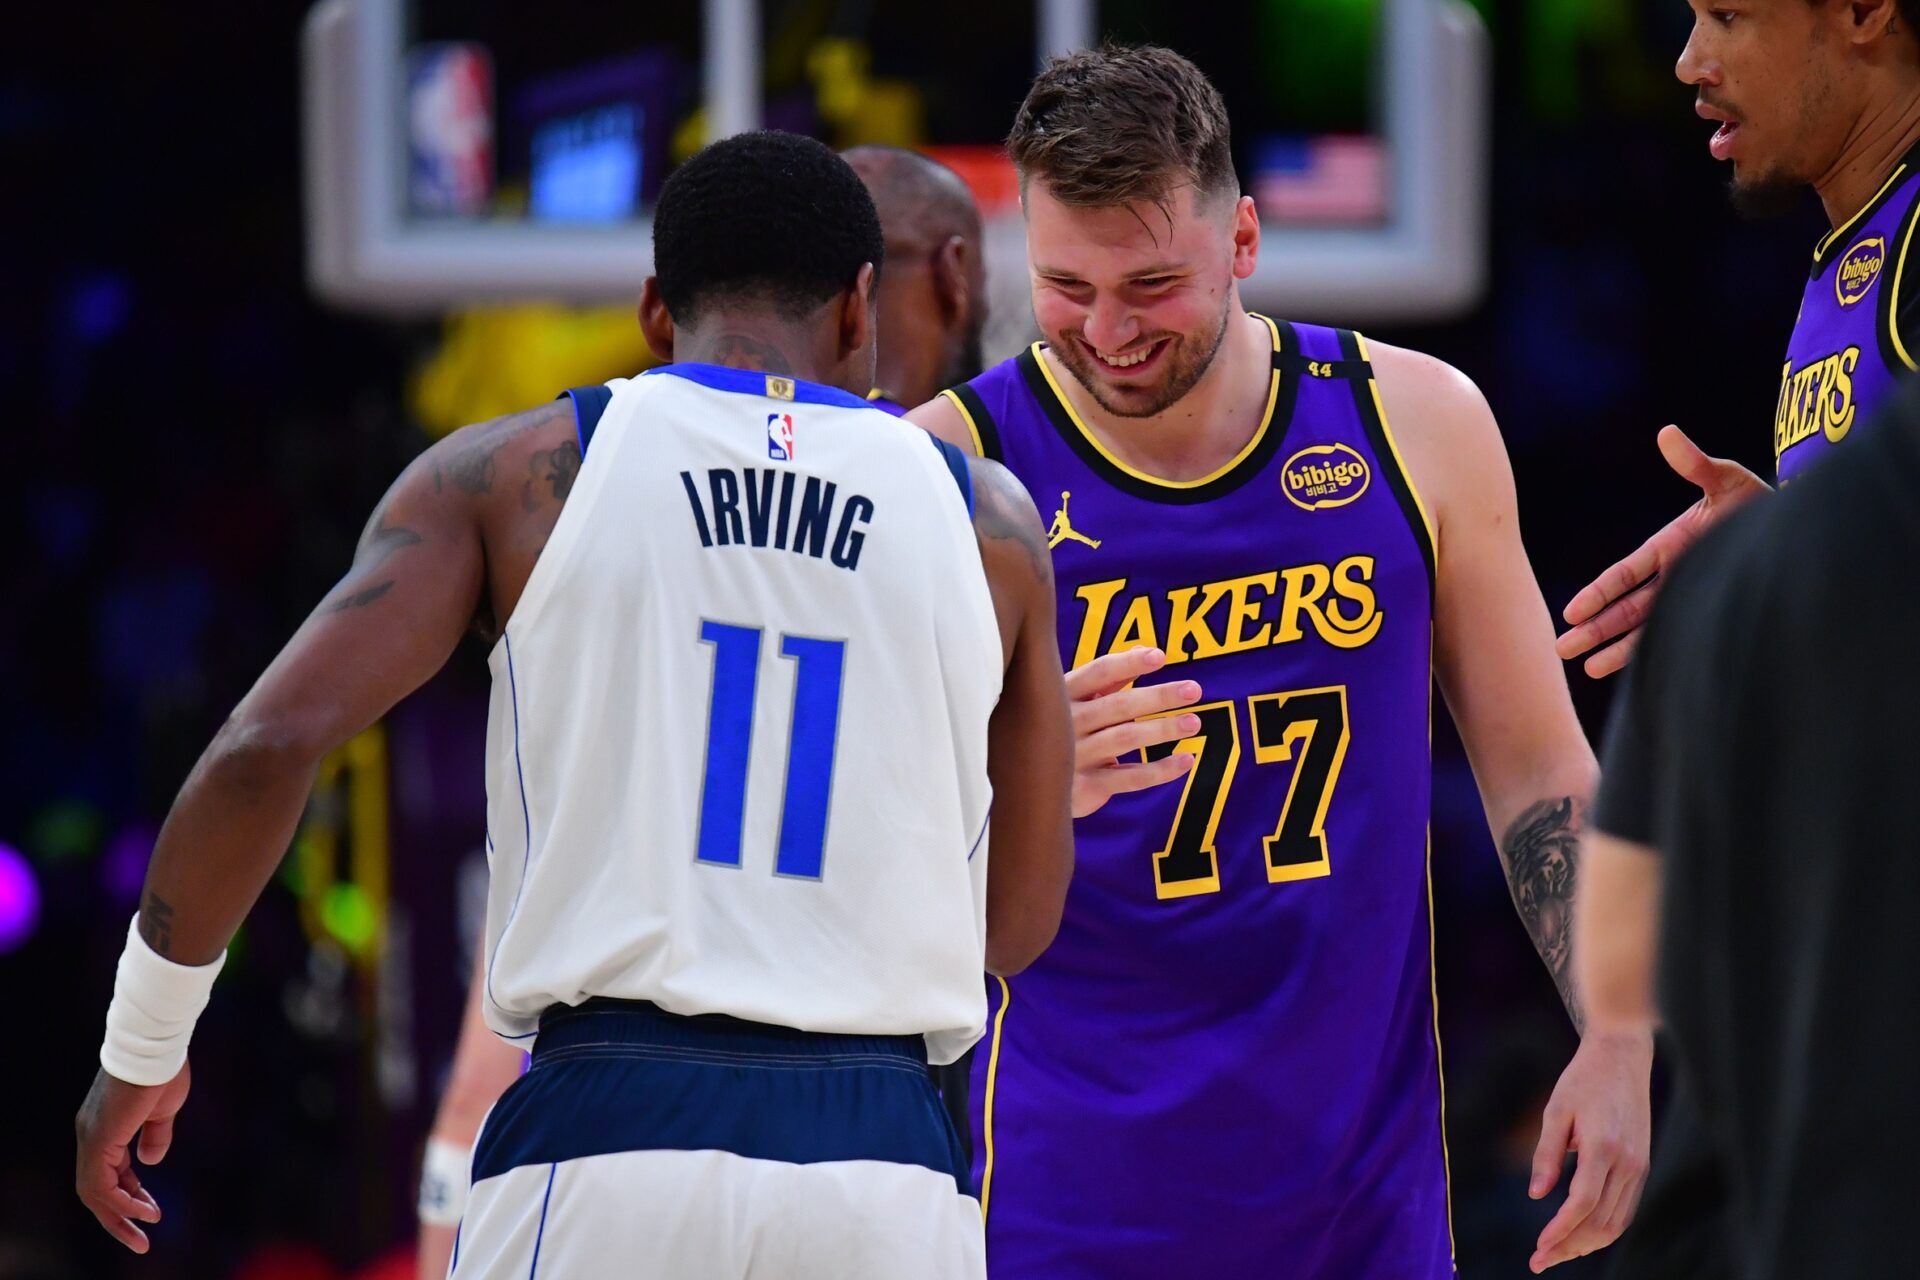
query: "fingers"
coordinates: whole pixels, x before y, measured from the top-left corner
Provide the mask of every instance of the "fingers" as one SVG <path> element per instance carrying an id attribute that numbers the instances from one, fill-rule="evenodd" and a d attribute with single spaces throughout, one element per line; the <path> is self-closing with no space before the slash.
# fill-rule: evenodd
<path id="1" fill-rule="evenodd" d="M 1122 794 L 1151 788 L 1179 778 L 1190 771 L 1196 758 L 1192 753 L 1177 752 L 1158 761 L 1144 764 L 1119 764 L 1102 771 L 1112 794 Z"/>
<path id="2" fill-rule="evenodd" d="M 150 1246 L 147 1236 L 124 1215 L 103 1208 L 90 1200 L 86 1200 L 86 1205 L 104 1229 L 118 1241 L 137 1254 L 145 1254 Z"/>
<path id="3" fill-rule="evenodd" d="M 1550 1192 L 1559 1180 L 1571 1137 L 1572 1113 L 1556 1102 L 1550 1102 L 1543 1114 L 1541 1132 L 1533 1158 L 1528 1194 L 1532 1199 L 1540 1199 Z"/>
<path id="4" fill-rule="evenodd" d="M 1570 659 L 1635 630 L 1645 622 L 1659 588 L 1659 580 L 1655 579 L 1613 602 L 1597 614 L 1572 628 L 1557 639 L 1555 645 L 1556 653 L 1564 660 Z"/>
<path id="5" fill-rule="evenodd" d="M 138 1139 L 137 1150 L 140 1163 L 147 1165 L 155 1165 L 161 1161 L 170 1147 L 173 1137 L 174 1117 L 169 1115 L 163 1118 L 159 1117 L 152 1118 L 143 1126 Z"/>
<path id="6" fill-rule="evenodd" d="M 1583 669 L 1590 678 L 1599 679 L 1614 674 L 1623 669 L 1636 649 L 1642 633 L 1636 629 L 1611 646 L 1589 657 L 1583 664 Z"/>
<path id="7" fill-rule="evenodd" d="M 1077 745 L 1076 756 L 1081 767 L 1097 767 L 1153 746 L 1182 741 L 1200 732 L 1201 724 L 1199 717 L 1192 714 L 1176 714 L 1125 721 L 1082 738 Z"/>
<path id="8" fill-rule="evenodd" d="M 1192 753 L 1176 751 L 1157 761 L 1135 764 L 1114 763 L 1077 770 L 1073 788 L 1072 813 L 1075 818 L 1085 817 L 1097 810 L 1115 795 L 1148 789 L 1172 781 L 1190 771 L 1196 759 Z"/>
<path id="9" fill-rule="evenodd" d="M 1121 689 L 1140 677 L 1160 668 L 1165 662 L 1165 653 L 1157 648 L 1133 648 L 1105 655 L 1068 672 L 1065 678 L 1070 699 L 1077 702 L 1106 695 Z"/>
<path id="10" fill-rule="evenodd" d="M 1663 457 L 1671 468 L 1685 480 L 1703 489 L 1710 489 L 1717 479 L 1718 460 L 1707 455 L 1678 427 L 1671 424 L 1662 428 L 1657 437 L 1657 443 Z"/>
<path id="11" fill-rule="evenodd" d="M 1592 1217 L 1600 1206 L 1607 1186 L 1608 1176 L 1618 1152 L 1617 1144 L 1599 1143 L 1591 1150 L 1582 1148 L 1566 1200 L 1541 1233 L 1529 1265 L 1535 1274 L 1579 1254 L 1567 1251 L 1570 1238 Z"/>
<path id="12" fill-rule="evenodd" d="M 1661 566 L 1661 554 L 1657 539 L 1649 539 L 1627 557 L 1611 566 L 1575 596 L 1564 609 L 1563 618 L 1570 625 L 1577 626 L 1594 618 L 1608 605 L 1623 597 L 1656 575 Z M 1563 659 L 1576 656 L 1579 650 L 1562 654 Z"/>
<path id="13" fill-rule="evenodd" d="M 1109 727 L 1149 716 L 1157 715 L 1189 705 L 1201 697 L 1201 687 L 1197 682 L 1189 680 L 1126 688 L 1088 700 L 1075 702 L 1072 707 L 1076 736 L 1084 736 Z"/>
<path id="14" fill-rule="evenodd" d="M 158 1204 L 140 1183 L 130 1164 L 116 1169 L 98 1156 L 93 1156 L 82 1176 L 78 1189 L 81 1200 L 109 1234 L 136 1253 L 145 1253 L 149 1247 L 148 1238 L 135 1222 L 157 1223 L 162 1215 Z M 118 1156 L 125 1161 L 126 1155 L 123 1147 Z"/>

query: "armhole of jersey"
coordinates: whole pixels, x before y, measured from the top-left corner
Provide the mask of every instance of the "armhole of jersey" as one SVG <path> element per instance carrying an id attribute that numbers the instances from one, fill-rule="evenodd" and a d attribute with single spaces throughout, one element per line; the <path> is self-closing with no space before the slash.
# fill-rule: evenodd
<path id="1" fill-rule="evenodd" d="M 1339 330 L 1339 338 L 1344 362 L 1357 359 L 1365 373 L 1350 379 L 1358 414 L 1374 455 L 1388 473 L 1389 484 L 1420 550 L 1428 574 L 1430 610 L 1437 608 L 1437 537 L 1425 504 L 1421 501 L 1405 462 L 1393 438 L 1364 337 L 1350 330 Z"/>
<path id="2" fill-rule="evenodd" d="M 1916 193 L 1896 233 L 1897 244 L 1889 247 L 1894 263 L 1891 278 L 1886 284 L 1888 299 L 1880 317 L 1879 334 L 1883 358 L 1890 369 L 1920 372 L 1920 269 L 1914 279 L 1905 277 L 1904 270 L 1915 231 L 1916 223 L 1920 223 L 1920 191 Z M 1903 334 L 1901 327 L 1904 310 L 1912 331 Z"/>
<path id="3" fill-rule="evenodd" d="M 974 499 L 971 476 L 966 456 L 959 448 L 929 433 L 923 433 L 930 442 L 940 453 L 963 497 L 970 520 L 974 512 Z"/>
<path id="4" fill-rule="evenodd" d="M 960 413 L 969 430 L 978 456 L 997 462 L 1004 462 L 1000 437 L 994 420 L 972 385 L 963 384 L 958 387 L 945 390 L 940 394 L 947 398 Z"/>
<path id="5" fill-rule="evenodd" d="M 571 388 L 562 394 L 572 401 L 575 413 L 577 437 L 583 459 L 586 454 L 598 425 L 611 400 L 612 390 L 603 384 L 585 387 Z"/>

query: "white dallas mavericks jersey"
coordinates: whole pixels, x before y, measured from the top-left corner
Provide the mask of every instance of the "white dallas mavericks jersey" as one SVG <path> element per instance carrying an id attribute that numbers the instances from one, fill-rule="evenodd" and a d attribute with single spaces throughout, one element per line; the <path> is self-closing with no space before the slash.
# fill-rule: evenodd
<path id="1" fill-rule="evenodd" d="M 487 762 L 490 876 L 486 1020 L 503 1037 L 529 1040 L 544 1009 L 597 996 L 647 1000 L 678 1014 L 719 1013 L 813 1032 L 926 1035 L 931 1062 L 955 1060 L 983 1031 L 988 718 L 999 696 L 1004 662 L 995 615 L 958 471 L 927 434 L 837 389 L 718 366 L 678 364 L 614 382 L 569 498 L 493 654 Z"/>

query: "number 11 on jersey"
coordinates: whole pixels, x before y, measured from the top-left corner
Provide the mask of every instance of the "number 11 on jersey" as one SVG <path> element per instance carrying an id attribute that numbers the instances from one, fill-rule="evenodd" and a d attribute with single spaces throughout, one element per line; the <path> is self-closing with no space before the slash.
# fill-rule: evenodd
<path id="1" fill-rule="evenodd" d="M 817 880 L 821 877 L 834 768 L 846 640 L 781 635 L 781 657 L 795 663 L 794 691 L 775 868 L 776 875 Z M 695 860 L 710 865 L 741 867 L 745 811 L 763 629 L 703 620 L 699 639 L 714 649 L 714 674 L 708 724 Z"/>

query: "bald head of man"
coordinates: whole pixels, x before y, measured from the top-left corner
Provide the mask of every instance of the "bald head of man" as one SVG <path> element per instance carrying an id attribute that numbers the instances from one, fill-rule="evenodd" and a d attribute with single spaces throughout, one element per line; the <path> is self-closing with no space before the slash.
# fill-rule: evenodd
<path id="1" fill-rule="evenodd" d="M 886 252 L 877 298 L 880 329 L 877 358 L 877 389 L 909 409 L 930 399 L 941 390 L 975 376 L 984 367 L 981 345 L 986 316 L 985 272 L 982 257 L 980 213 L 966 185 L 951 169 L 917 152 L 889 146 L 862 145 L 841 153 L 867 185 L 878 211 Z"/>

